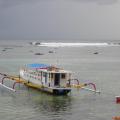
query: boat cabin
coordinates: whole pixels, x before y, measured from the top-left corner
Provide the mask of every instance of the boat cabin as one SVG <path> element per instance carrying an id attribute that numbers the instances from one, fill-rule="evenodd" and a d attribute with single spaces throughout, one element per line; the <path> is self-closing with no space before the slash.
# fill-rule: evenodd
<path id="1" fill-rule="evenodd" d="M 69 71 L 64 70 L 60 68 L 56 68 L 58 67 L 42 64 L 29 64 L 25 67 L 24 67 L 20 73 L 22 77 L 26 80 L 28 80 L 28 82 L 30 82 L 41 85 L 47 87 L 66 87 L 67 84 L 69 79 L 71 79 L 71 72 Z"/>

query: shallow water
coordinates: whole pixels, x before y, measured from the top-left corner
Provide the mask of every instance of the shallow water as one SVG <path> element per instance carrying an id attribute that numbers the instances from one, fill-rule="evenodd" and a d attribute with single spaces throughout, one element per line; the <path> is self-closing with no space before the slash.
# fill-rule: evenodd
<path id="1" fill-rule="evenodd" d="M 99 90 L 101 91 L 101 94 L 96 94 L 83 90 L 79 90 L 73 89 L 71 93 L 67 96 L 53 96 L 27 87 L 23 85 L 17 85 L 16 88 L 17 92 L 16 93 L 9 91 L 4 88 L 0 86 L 0 115 L 2 119 L 7 120 L 48 120 L 107 120 L 111 120 L 113 116 L 120 115 L 119 110 L 120 112 L 120 105 L 115 103 L 115 96 L 120 94 L 120 79 L 119 81 L 120 75 L 120 46 L 101 47 L 97 47 L 93 46 L 89 47 L 68 47 L 70 48 L 62 47 L 54 48 L 44 47 L 40 47 L 30 46 L 27 42 L 24 44 L 19 43 L 20 46 L 12 46 L 7 43 L 1 43 L 4 44 L 0 46 L 0 72 L 8 73 L 13 75 L 15 74 L 19 74 L 19 68 L 23 65 L 29 63 L 41 63 L 54 64 L 74 72 L 74 77 L 79 78 L 80 82 L 94 82 Z M 5 44 L 12 49 L 6 49 L 6 51 L 1 51 L 6 48 Z M 38 52 L 45 54 L 43 55 L 33 55 Z M 5 84 L 11 86 L 11 83 L 5 82 Z M 49 53 L 50 50 L 54 51 L 53 53 Z M 98 52 L 98 55 L 93 53 Z M 18 44 L 16 41 L 15 45 Z"/>

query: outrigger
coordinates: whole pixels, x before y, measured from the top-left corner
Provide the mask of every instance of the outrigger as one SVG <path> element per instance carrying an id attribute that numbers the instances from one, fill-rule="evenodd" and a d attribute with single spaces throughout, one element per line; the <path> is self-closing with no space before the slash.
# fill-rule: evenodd
<path id="1" fill-rule="evenodd" d="M 13 76 L 1 73 L 0 74 L 2 76 L 3 76 L 1 80 L 2 80 L 0 84 L 2 86 L 6 88 L 15 92 L 15 85 L 18 83 L 20 83 L 30 87 L 36 88 L 41 90 L 42 91 L 50 93 L 56 95 L 67 95 L 70 91 L 71 93 L 72 88 L 79 88 L 83 89 L 97 93 L 100 93 L 100 91 L 96 90 L 96 85 L 93 83 L 80 83 L 78 79 L 72 79 L 72 72 L 59 68 L 58 67 L 45 64 L 28 64 L 26 65 L 20 69 L 20 75 L 18 76 Z M 15 81 L 12 87 L 9 87 L 4 84 L 4 80 L 11 80 Z M 93 89 L 92 89 L 86 86 L 92 86 Z"/>

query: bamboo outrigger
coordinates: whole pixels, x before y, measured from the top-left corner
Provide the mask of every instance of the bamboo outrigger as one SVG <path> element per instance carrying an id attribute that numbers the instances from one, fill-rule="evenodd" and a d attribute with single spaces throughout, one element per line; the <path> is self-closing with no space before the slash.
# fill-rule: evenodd
<path id="1" fill-rule="evenodd" d="M 42 91 L 57 95 L 65 95 L 72 91 L 70 90 L 73 88 L 78 88 L 83 89 L 97 93 L 100 93 L 100 91 L 96 90 L 96 88 L 95 84 L 91 83 L 85 83 L 81 84 L 78 79 L 72 79 L 71 72 L 69 71 L 64 70 L 60 68 L 57 68 L 57 67 L 44 64 L 28 64 L 26 65 L 20 69 L 20 75 L 16 76 L 12 76 L 7 74 L 0 73 L 0 74 L 2 77 L 0 84 L 2 86 L 10 90 L 15 92 L 15 85 L 19 83 L 23 84 L 27 86 L 39 89 Z M 4 80 L 13 80 L 14 82 L 12 87 L 9 87 L 4 84 Z M 93 88 L 93 89 L 86 87 L 88 86 L 92 86 Z M 72 81 L 76 81 L 76 83 L 74 82 Z"/>

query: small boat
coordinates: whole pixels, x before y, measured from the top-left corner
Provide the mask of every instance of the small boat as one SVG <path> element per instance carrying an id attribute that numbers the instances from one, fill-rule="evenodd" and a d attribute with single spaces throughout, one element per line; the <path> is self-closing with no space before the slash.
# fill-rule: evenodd
<path id="1" fill-rule="evenodd" d="M 41 90 L 52 94 L 59 95 L 66 95 L 71 91 L 71 87 L 69 86 L 68 85 L 68 80 L 72 79 L 71 78 L 71 72 L 57 67 L 45 64 L 28 64 L 26 65 L 20 69 L 20 78 L 21 78 L 25 81 L 26 81 L 27 84 L 26 85 L 37 88 Z"/>
<path id="2" fill-rule="evenodd" d="M 45 55 L 42 53 L 35 53 L 35 55 Z"/>
<path id="3" fill-rule="evenodd" d="M 54 51 L 50 51 L 47 53 L 54 53 Z"/>
<path id="4" fill-rule="evenodd" d="M 31 42 L 28 44 L 33 45 L 41 45 L 41 43 L 39 42 Z"/>

